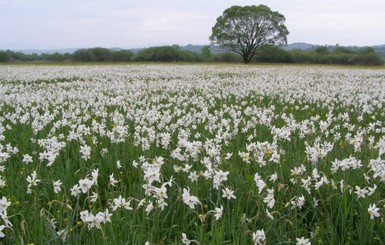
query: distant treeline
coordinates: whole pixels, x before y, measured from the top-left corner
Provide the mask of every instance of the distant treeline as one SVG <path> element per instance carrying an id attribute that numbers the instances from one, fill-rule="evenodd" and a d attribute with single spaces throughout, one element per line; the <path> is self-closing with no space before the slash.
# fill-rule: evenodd
<path id="1" fill-rule="evenodd" d="M 112 50 L 104 48 L 97 48 L 79 49 L 72 54 L 68 53 L 63 54 L 59 53 L 47 54 L 26 54 L 9 50 L 5 51 L 0 51 L 0 62 L 36 62 L 41 61 L 64 62 L 239 62 L 243 62 L 242 57 L 236 53 L 226 52 L 212 53 L 210 46 L 203 46 L 200 52 L 195 52 L 182 49 L 179 45 L 170 46 L 152 47 L 143 49 L 137 52 L 133 52 L 130 50 Z M 331 51 L 325 46 L 320 46 L 311 50 L 285 50 L 277 46 L 265 46 L 258 49 L 253 60 L 254 63 L 288 63 L 311 64 L 328 64 L 351 65 L 368 65 L 375 66 L 384 64 L 384 60 L 370 47 L 353 50 L 343 47 L 338 47 Z"/>

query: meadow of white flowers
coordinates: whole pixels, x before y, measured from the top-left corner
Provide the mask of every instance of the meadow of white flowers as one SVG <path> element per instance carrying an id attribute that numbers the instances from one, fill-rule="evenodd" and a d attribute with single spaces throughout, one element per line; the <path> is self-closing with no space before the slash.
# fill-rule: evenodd
<path id="1" fill-rule="evenodd" d="M 170 65 L 140 65 L 70 66 L 0 66 L 0 238 L 0 242 L 18 244 L 275 244 L 336 244 L 340 243 L 383 244 L 385 237 L 385 225 L 383 221 L 385 204 L 385 69 L 341 68 L 306 66 Z"/>

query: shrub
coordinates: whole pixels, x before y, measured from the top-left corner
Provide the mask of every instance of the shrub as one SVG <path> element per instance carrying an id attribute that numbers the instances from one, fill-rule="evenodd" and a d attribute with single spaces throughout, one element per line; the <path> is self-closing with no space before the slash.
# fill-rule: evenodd
<path id="1" fill-rule="evenodd" d="M 278 47 L 279 46 L 271 45 L 266 45 L 257 50 L 255 57 L 255 61 L 258 62 L 279 63 L 291 63 L 293 59 L 291 53 Z"/>
<path id="2" fill-rule="evenodd" d="M 243 61 L 242 57 L 238 54 L 230 52 L 222 52 L 224 53 L 219 53 L 214 57 L 214 61 L 221 62 L 243 62 Z"/>
<path id="3" fill-rule="evenodd" d="M 10 57 L 7 51 L 0 51 L 0 62 L 8 62 L 10 59 Z"/>

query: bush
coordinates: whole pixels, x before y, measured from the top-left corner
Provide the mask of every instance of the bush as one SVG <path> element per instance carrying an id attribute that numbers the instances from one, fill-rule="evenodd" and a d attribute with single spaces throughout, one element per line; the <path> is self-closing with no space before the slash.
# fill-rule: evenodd
<path id="1" fill-rule="evenodd" d="M 292 62 L 295 63 L 313 64 L 316 63 L 316 58 L 314 57 L 314 53 L 312 56 L 312 53 L 309 51 L 305 51 L 296 49 L 290 51 L 292 58 Z"/>
<path id="2" fill-rule="evenodd" d="M 6 62 L 10 61 L 10 57 L 8 52 L 6 51 L 0 51 L 0 62 Z"/>
<path id="3" fill-rule="evenodd" d="M 278 63 L 291 63 L 293 60 L 291 53 L 278 47 L 279 46 L 271 45 L 266 45 L 257 50 L 257 51 L 255 55 L 255 61 L 257 62 Z"/>
<path id="4" fill-rule="evenodd" d="M 358 65 L 365 65 L 376 66 L 383 65 L 384 63 L 384 62 L 380 56 L 375 53 L 358 53 L 360 54 L 356 54 L 353 58 L 352 56 L 352 63 Z"/>
<path id="5" fill-rule="evenodd" d="M 184 60 L 182 56 L 175 47 L 167 46 L 164 46 L 160 47 L 153 47 L 144 49 L 135 54 L 133 58 L 134 61 L 139 61 L 143 62 L 148 61 L 153 61 L 158 62 L 160 61 L 165 62 L 180 61 Z"/>
<path id="6" fill-rule="evenodd" d="M 109 49 L 97 47 L 95 48 L 88 49 L 93 53 L 94 58 L 95 56 L 95 61 L 100 62 L 104 62 L 109 61 L 110 56 L 111 52 Z"/>
<path id="7" fill-rule="evenodd" d="M 46 60 L 50 61 L 61 62 L 67 60 L 71 59 L 70 58 L 70 54 L 68 53 L 63 54 L 59 53 L 55 53 L 53 54 L 47 55 Z"/>
<path id="8" fill-rule="evenodd" d="M 116 62 L 126 62 L 131 60 L 133 56 L 133 52 L 132 52 L 128 50 L 122 50 L 118 51 L 115 51 L 111 52 L 109 57 L 109 61 Z"/>
<path id="9" fill-rule="evenodd" d="M 88 49 L 80 49 L 76 51 L 75 51 L 73 55 L 73 57 L 75 61 L 86 62 L 91 62 L 96 61 L 95 55 L 93 54 L 92 50 Z"/>
<path id="10" fill-rule="evenodd" d="M 222 52 L 224 53 L 219 53 L 214 57 L 214 61 L 221 62 L 243 62 L 243 61 L 242 57 L 238 54 L 230 52 Z"/>

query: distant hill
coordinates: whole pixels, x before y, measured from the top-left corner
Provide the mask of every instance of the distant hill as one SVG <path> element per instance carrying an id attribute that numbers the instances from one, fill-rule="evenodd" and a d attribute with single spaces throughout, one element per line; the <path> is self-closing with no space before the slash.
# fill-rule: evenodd
<path id="1" fill-rule="evenodd" d="M 383 45 L 379 45 L 373 46 L 374 50 L 380 55 L 385 58 L 385 44 Z"/>
<path id="2" fill-rule="evenodd" d="M 73 53 L 77 50 L 79 50 L 76 48 L 65 48 L 61 49 L 19 49 L 11 50 L 17 52 L 21 52 L 25 54 L 32 54 L 34 53 L 40 55 L 44 53 L 47 54 L 61 53 L 62 54 L 68 53 L 72 54 Z"/>
<path id="3" fill-rule="evenodd" d="M 316 47 L 315 45 L 301 42 L 295 42 L 297 43 L 292 43 L 285 46 L 282 46 L 283 49 L 287 50 L 291 50 L 295 49 L 304 50 L 314 49 Z"/>

